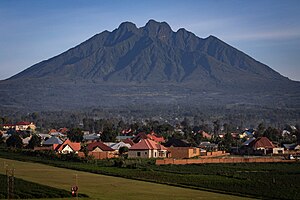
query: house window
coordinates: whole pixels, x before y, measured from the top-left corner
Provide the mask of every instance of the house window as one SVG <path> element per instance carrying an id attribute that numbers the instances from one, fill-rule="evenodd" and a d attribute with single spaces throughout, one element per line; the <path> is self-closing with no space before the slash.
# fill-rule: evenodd
<path id="1" fill-rule="evenodd" d="M 197 149 L 195 148 L 193 148 L 193 154 L 196 154 L 197 153 Z"/>
<path id="2" fill-rule="evenodd" d="M 141 156 L 141 152 L 137 152 L 137 157 L 140 157 Z"/>
<path id="3" fill-rule="evenodd" d="M 147 152 L 145 152 L 145 155 L 147 155 Z"/>
<path id="4" fill-rule="evenodd" d="M 157 157 L 157 153 L 155 151 L 154 157 Z"/>
<path id="5" fill-rule="evenodd" d="M 163 151 L 159 151 L 159 157 L 165 157 L 164 154 L 164 152 Z"/>

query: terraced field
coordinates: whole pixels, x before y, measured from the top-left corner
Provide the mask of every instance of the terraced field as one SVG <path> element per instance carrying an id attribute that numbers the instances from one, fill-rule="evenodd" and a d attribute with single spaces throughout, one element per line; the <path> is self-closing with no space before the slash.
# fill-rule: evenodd
<path id="1" fill-rule="evenodd" d="M 5 174 L 4 165 L 7 165 L 15 168 L 15 176 L 26 180 L 50 186 L 67 190 L 70 190 L 71 185 L 73 185 L 75 181 L 75 174 L 78 178 L 79 192 L 86 194 L 91 198 L 87 199 L 107 199 L 111 200 L 116 199 L 120 199 L 124 200 L 131 199 L 139 199 L 148 200 L 161 199 L 165 200 L 196 199 L 210 199 L 217 200 L 219 199 L 230 200 L 249 199 L 247 198 L 210 192 L 177 187 L 166 185 L 133 180 L 115 177 L 101 175 L 54 167 L 37 163 L 23 162 L 0 158 L 0 173 Z"/>

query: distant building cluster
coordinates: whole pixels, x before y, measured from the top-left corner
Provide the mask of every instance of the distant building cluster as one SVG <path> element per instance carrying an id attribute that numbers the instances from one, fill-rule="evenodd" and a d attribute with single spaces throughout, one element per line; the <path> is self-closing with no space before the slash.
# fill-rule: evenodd
<path id="1" fill-rule="evenodd" d="M 45 133 L 37 133 L 35 124 L 32 122 L 23 122 L 25 121 L 14 124 L 3 124 L 0 135 L 5 141 L 14 134 L 19 134 L 22 139 L 22 143 L 25 149 L 34 135 L 40 137 L 40 143 L 35 146 L 33 150 L 38 151 L 52 150 L 58 154 L 76 154 L 80 157 L 90 156 L 95 159 L 104 159 L 125 156 L 129 158 L 169 158 L 178 159 L 201 158 L 218 156 L 228 156 L 229 154 L 250 155 L 278 155 L 293 154 L 297 155 L 300 150 L 300 144 L 295 143 L 291 144 L 284 144 L 282 146 L 275 144 L 266 137 L 261 137 L 255 138 L 255 129 L 247 129 L 240 133 L 230 133 L 231 137 L 236 141 L 241 140 L 245 141 L 239 146 L 231 147 L 230 151 L 225 152 L 224 148 L 224 144 L 210 142 L 214 135 L 201 130 L 195 134 L 201 134 L 201 137 L 205 139 L 196 146 L 185 140 L 174 137 L 166 138 L 153 132 L 148 133 L 142 132 L 130 135 L 130 131 L 123 130 L 119 135 L 115 137 L 114 141 L 108 142 L 101 141 L 101 133 L 91 133 L 88 131 L 82 131 L 83 136 L 81 142 L 75 142 L 68 138 L 69 128 L 52 129 Z M 226 135 L 221 133 L 217 136 L 223 139 Z M 289 134 L 286 130 L 281 134 Z M 25 136 L 23 135 L 25 131 Z"/>

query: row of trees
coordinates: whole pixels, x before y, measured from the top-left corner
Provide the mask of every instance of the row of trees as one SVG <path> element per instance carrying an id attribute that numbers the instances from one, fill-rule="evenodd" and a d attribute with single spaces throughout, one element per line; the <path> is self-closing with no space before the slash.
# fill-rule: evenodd
<path id="1" fill-rule="evenodd" d="M 23 148 L 24 146 L 21 136 L 17 133 L 13 133 L 6 141 L 6 143 L 7 147 L 16 148 Z M 32 149 L 37 146 L 40 146 L 41 142 L 41 138 L 38 135 L 34 134 L 33 134 L 27 146 L 27 148 Z M 2 136 L 0 139 L 0 144 L 3 143 L 4 143 L 4 139 Z"/>

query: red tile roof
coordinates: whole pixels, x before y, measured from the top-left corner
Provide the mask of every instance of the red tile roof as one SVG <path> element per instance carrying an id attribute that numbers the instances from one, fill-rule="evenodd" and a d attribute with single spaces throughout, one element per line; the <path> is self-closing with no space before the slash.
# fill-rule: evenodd
<path id="1" fill-rule="evenodd" d="M 211 135 L 202 130 L 198 132 L 203 135 L 201 136 L 204 138 L 210 139 L 213 137 Z"/>
<path id="2" fill-rule="evenodd" d="M 147 135 L 143 132 L 142 132 L 138 134 L 133 138 L 133 142 L 135 143 L 137 143 L 142 139 L 147 139 Z"/>
<path id="3" fill-rule="evenodd" d="M 65 133 L 68 131 L 68 128 L 60 128 L 58 131 L 58 132 Z"/>
<path id="4" fill-rule="evenodd" d="M 57 146 L 56 149 L 58 151 L 62 151 L 67 145 L 72 149 L 74 150 L 72 151 L 79 151 L 81 148 L 81 144 L 79 143 L 72 142 L 68 139 L 66 140 L 62 143 L 63 144 Z"/>
<path id="5" fill-rule="evenodd" d="M 127 138 L 128 139 L 123 140 L 124 143 L 129 144 L 132 146 L 135 144 L 131 139 Z"/>
<path id="6" fill-rule="evenodd" d="M 249 143 L 249 147 L 256 148 L 254 149 L 261 148 L 273 148 L 275 147 L 273 143 L 266 137 L 260 137 L 262 138 L 258 138 Z"/>
<path id="7" fill-rule="evenodd" d="M 137 143 L 133 145 L 130 149 L 131 150 L 166 150 L 168 149 L 163 146 L 163 145 L 156 143 L 156 142 L 149 139 L 141 139 L 140 142 Z"/>
<path id="8" fill-rule="evenodd" d="M 58 131 L 55 129 L 52 129 L 48 132 L 50 133 L 48 134 L 53 133 Z"/>
<path id="9" fill-rule="evenodd" d="M 12 127 L 16 125 L 12 124 L 4 124 L 1 126 L 8 126 Z"/>
<path id="10" fill-rule="evenodd" d="M 148 133 L 147 138 L 152 140 L 156 142 L 165 142 L 165 140 L 162 136 L 158 136 L 153 132 L 149 134 Z"/>
<path id="11" fill-rule="evenodd" d="M 18 125 L 30 125 L 31 123 L 32 122 L 22 121 L 15 124 Z"/>
<path id="12" fill-rule="evenodd" d="M 113 151 L 115 150 L 110 147 L 106 145 L 102 142 L 98 141 L 99 142 L 95 142 L 88 144 L 87 149 L 89 150 L 87 151 L 92 151 L 96 148 L 98 147 L 103 151 Z"/>

